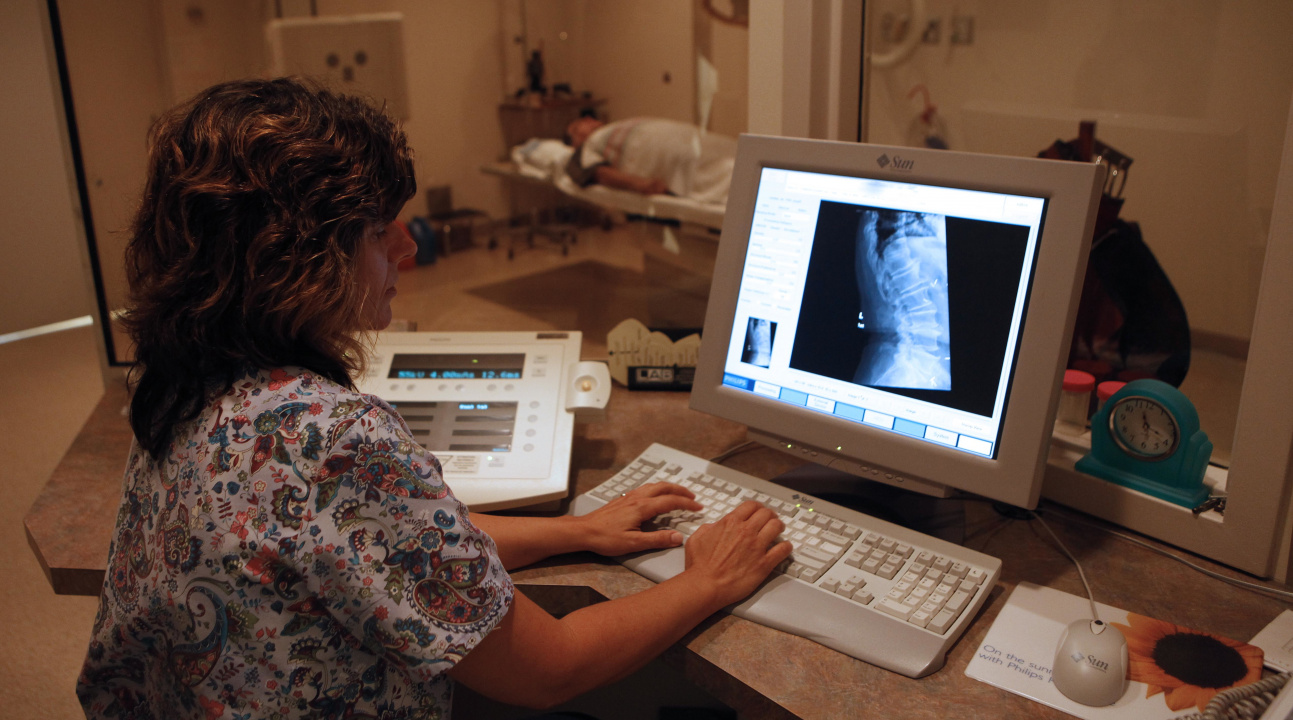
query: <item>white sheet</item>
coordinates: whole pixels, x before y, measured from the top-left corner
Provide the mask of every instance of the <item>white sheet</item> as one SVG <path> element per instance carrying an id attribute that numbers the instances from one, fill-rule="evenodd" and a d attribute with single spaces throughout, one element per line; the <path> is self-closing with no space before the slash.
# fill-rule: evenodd
<path id="1" fill-rule="evenodd" d="M 593 131 L 574 153 L 584 169 L 607 163 L 628 174 L 664 181 L 671 194 L 704 203 L 725 203 L 733 169 L 736 151 L 736 139 L 704 131 L 692 124 L 660 118 L 638 117 L 604 124 Z"/>
<path id="2" fill-rule="evenodd" d="M 565 167 L 574 149 L 557 140 L 536 138 L 514 148 L 511 153 L 513 163 L 496 163 L 482 167 L 483 171 L 498 175 L 524 178 L 552 184 L 567 195 L 593 204 L 631 214 L 698 224 L 710 228 L 721 229 L 726 202 L 701 202 L 690 198 L 667 195 L 647 195 L 595 185 L 581 189 L 566 173 Z"/>

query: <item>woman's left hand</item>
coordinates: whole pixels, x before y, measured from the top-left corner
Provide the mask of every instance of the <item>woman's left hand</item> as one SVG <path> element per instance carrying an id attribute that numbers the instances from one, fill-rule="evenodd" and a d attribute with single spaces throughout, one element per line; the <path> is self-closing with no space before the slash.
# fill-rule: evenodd
<path id="1" fill-rule="evenodd" d="M 647 550 L 675 547 L 682 544 L 683 535 L 672 528 L 645 532 L 641 528 L 642 524 L 658 515 L 676 510 L 702 511 L 704 506 L 694 500 L 694 495 L 687 489 L 675 484 L 657 482 L 638 487 L 595 511 L 579 518 L 586 533 L 587 549 L 609 557 Z"/>

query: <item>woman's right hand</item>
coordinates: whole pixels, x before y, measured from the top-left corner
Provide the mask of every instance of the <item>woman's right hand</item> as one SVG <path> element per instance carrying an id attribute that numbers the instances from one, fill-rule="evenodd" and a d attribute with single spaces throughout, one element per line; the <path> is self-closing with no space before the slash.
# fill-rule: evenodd
<path id="1" fill-rule="evenodd" d="M 789 541 L 774 542 L 784 529 L 782 521 L 771 510 L 750 499 L 716 522 L 698 527 L 688 540 L 685 547 L 687 573 L 696 575 L 696 579 L 711 585 L 719 608 L 739 601 L 753 592 L 775 567 L 790 555 L 793 547 Z"/>

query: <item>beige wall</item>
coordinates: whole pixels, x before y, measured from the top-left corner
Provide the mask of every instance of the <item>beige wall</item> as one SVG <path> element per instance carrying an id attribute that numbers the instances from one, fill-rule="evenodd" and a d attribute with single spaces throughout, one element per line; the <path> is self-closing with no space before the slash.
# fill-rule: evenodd
<path id="1" fill-rule="evenodd" d="M 0 88 L 0 193 L 0 323 L 0 335 L 94 313 L 94 303 L 87 289 L 82 233 L 79 226 L 79 208 L 64 131 L 63 110 L 44 0 L 0 0 L 0 66 L 6 69 Z"/>
<path id="2" fill-rule="evenodd" d="M 124 308 L 127 288 L 121 260 L 127 238 L 127 231 L 143 185 L 147 130 L 155 119 L 171 102 L 165 70 L 160 0 L 124 0 L 107 4 L 93 0 L 60 0 L 59 7 L 70 84 L 72 88 L 95 241 L 108 310 Z M 126 359 L 127 338 L 119 331 L 114 333 L 115 357 Z"/>
<path id="3" fill-rule="evenodd" d="M 696 34 L 697 52 L 706 56 L 718 74 L 718 87 L 713 99 L 708 129 L 714 132 L 735 137 L 746 131 L 748 110 L 747 105 L 749 66 L 749 27 L 734 25 L 720 21 L 699 10 L 696 14 Z"/>
<path id="4" fill-rule="evenodd" d="M 479 173 L 479 166 L 499 156 L 502 142 L 496 112 L 502 63 L 499 50 L 500 2 L 458 2 L 454 0 L 374 0 L 360 4 L 343 0 L 319 0 L 316 4 L 319 16 L 339 16 L 357 13 L 396 12 L 403 14 L 406 70 L 408 78 L 409 116 L 403 124 L 416 154 L 419 187 L 452 184 L 457 204 L 499 213 L 506 206 L 497 180 Z M 183 3 L 163 0 L 168 64 L 177 100 L 221 79 L 265 72 L 264 23 L 273 16 L 273 4 L 254 0 L 192 0 Z M 283 17 L 304 17 L 310 15 L 310 3 L 299 0 L 282 1 Z M 419 194 L 406 209 L 406 216 L 425 212 L 424 198 Z M 191 17 L 191 8 L 202 9 L 200 23 Z"/>
<path id="5" fill-rule="evenodd" d="M 265 22 L 273 17 L 273 3 L 262 0 L 190 0 L 182 3 L 171 0 L 150 0 L 159 7 L 157 12 L 160 19 L 160 73 L 164 80 L 168 107 L 220 81 L 259 75 L 266 66 Z"/>
<path id="6" fill-rule="evenodd" d="M 602 110 L 611 120 L 637 116 L 665 117 L 690 122 L 696 121 L 694 0 L 651 0 L 647 2 L 608 2 L 604 0 L 502 0 L 506 93 L 525 85 L 522 44 L 513 41 L 518 35 L 525 38 L 524 47 L 543 50 L 548 86 L 556 82 L 569 82 L 576 93 L 588 92 L 607 101 Z"/>
<path id="7" fill-rule="evenodd" d="M 1058 138 L 1076 137 L 1078 119 L 1096 119 L 1098 137 L 1134 158 L 1122 217 L 1140 222 L 1147 241 L 1174 282 L 1195 328 L 1223 335 L 1249 336 L 1293 81 L 1293 18 L 1287 0 L 1224 2 L 1217 0 L 1099 0 L 1079 3 L 1057 0 L 927 0 L 930 17 L 942 20 L 942 39 L 937 45 L 919 45 L 909 62 L 871 70 L 869 140 L 886 144 L 907 144 L 910 125 L 923 106 L 907 96 L 916 85 L 926 84 L 947 124 L 952 149 L 1032 156 Z M 974 44 L 952 46 L 947 39 L 952 14 L 971 15 L 975 20 Z M 877 0 L 869 4 L 873 31 L 885 13 L 904 14 L 911 6 L 904 0 Z"/>
<path id="8" fill-rule="evenodd" d="M 662 117 L 691 122 L 696 120 L 694 52 L 691 0 L 652 0 L 648 2 L 606 2 L 602 0 L 582 0 L 586 48 L 584 70 L 585 82 L 597 95 L 608 99 L 607 110 L 612 119 L 640 116 Z"/>
<path id="9" fill-rule="evenodd" d="M 359 5 L 348 0 L 316 0 L 319 15 L 385 12 L 402 12 L 410 112 L 404 125 L 416 154 L 419 186 L 451 185 L 458 207 L 475 207 L 501 216 L 509 206 L 502 182 L 478 169 L 506 152 L 496 106 L 524 83 L 520 16 L 524 8 L 529 47 L 543 47 L 550 82 L 569 82 L 576 92 L 589 91 L 608 100 L 603 110 L 612 118 L 646 115 L 696 121 L 694 0 L 653 0 L 649 2 L 608 2 L 600 0 L 372 0 Z M 79 114 L 93 213 L 110 308 L 124 305 L 125 286 L 119 260 L 142 181 L 147 128 L 162 110 L 219 80 L 264 73 L 267 66 L 264 26 L 277 4 L 261 0 L 60 0 L 73 90 Z M 722 75 L 711 128 L 733 134 L 744 130 L 745 30 L 715 27 L 709 39 Z M 284 18 L 309 16 L 309 0 L 280 0 Z M 421 193 L 406 209 L 405 216 L 426 212 Z"/>

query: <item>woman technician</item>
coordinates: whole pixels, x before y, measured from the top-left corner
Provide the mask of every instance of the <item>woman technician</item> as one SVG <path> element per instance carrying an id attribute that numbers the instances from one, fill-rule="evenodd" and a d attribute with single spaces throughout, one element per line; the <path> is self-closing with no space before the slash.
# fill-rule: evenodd
<path id="1" fill-rule="evenodd" d="M 412 440 L 404 421 L 381 399 L 355 392 L 353 381 L 364 365 L 364 335 L 389 325 L 398 264 L 416 248 L 391 222 L 415 190 L 411 153 L 399 127 L 362 102 L 287 79 L 236 81 L 211 88 L 161 118 L 152 132 L 147 184 L 125 257 L 133 304 L 125 320 L 137 355 L 130 419 L 135 435 L 98 615 L 77 690 L 89 718 L 448 717 L 454 679 L 503 702 L 544 708 L 631 673 L 713 612 L 748 595 L 791 548 L 775 541 L 783 526 L 771 512 L 751 502 L 695 533 L 687 545 L 687 571 L 638 595 L 591 606 L 556 620 L 514 589 L 507 571 L 559 553 L 587 550 L 609 555 L 678 545 L 682 537 L 673 531 L 642 532 L 640 523 L 662 512 L 699 507 L 686 490 L 668 484 L 639 489 L 585 517 L 513 518 L 469 513 L 443 481 L 438 460 Z"/>

